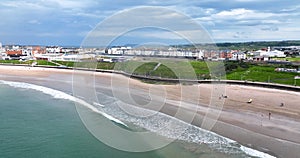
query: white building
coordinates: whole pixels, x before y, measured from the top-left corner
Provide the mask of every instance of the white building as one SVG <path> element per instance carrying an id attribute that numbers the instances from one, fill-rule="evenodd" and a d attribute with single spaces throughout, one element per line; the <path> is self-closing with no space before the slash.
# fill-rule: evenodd
<path id="1" fill-rule="evenodd" d="M 282 58 L 286 57 L 286 56 L 283 51 L 275 50 L 271 50 L 269 46 L 267 50 L 259 50 L 255 52 L 258 54 L 260 55 L 258 56 L 262 56 L 277 57 L 284 57 Z"/>
<path id="2" fill-rule="evenodd" d="M 246 59 L 246 54 L 242 52 L 234 52 L 233 51 L 231 60 L 242 60 Z"/>
<path id="3" fill-rule="evenodd" d="M 52 46 L 48 47 L 46 47 L 46 52 L 49 53 L 61 53 L 62 49 L 62 47 Z"/>
<path id="4" fill-rule="evenodd" d="M 108 54 L 113 54 L 117 55 L 126 54 L 126 52 L 131 50 L 133 48 L 129 47 L 111 47 L 113 48 L 109 48 L 107 51 Z"/>
<path id="5" fill-rule="evenodd" d="M 22 50 L 22 55 L 28 56 L 31 57 L 33 56 L 33 51 L 32 47 L 27 47 L 23 49 Z"/>
<path id="6" fill-rule="evenodd" d="M 3 53 L 5 53 L 5 48 L 2 47 L 2 43 L 0 41 L 0 54 Z"/>
<path id="7" fill-rule="evenodd" d="M 36 59 L 41 60 L 62 60 L 62 57 L 60 57 L 64 54 L 58 53 L 51 53 L 41 54 L 35 53 L 34 56 Z"/>
<path id="8" fill-rule="evenodd" d="M 5 48 L 2 47 L 2 43 L 0 41 L 0 60 L 3 60 L 7 58 L 7 54 L 5 52 Z"/>
<path id="9" fill-rule="evenodd" d="M 283 51 L 275 50 L 271 51 L 267 54 L 271 57 L 280 57 L 285 58 L 286 56 Z"/>
<path id="10" fill-rule="evenodd" d="M 270 57 L 268 56 L 255 56 L 254 58 L 253 56 L 253 61 L 260 62 L 265 61 L 269 61 L 270 59 Z"/>
<path id="11" fill-rule="evenodd" d="M 12 48 L 12 50 L 20 50 L 21 48 L 21 47 L 17 45 L 13 45 Z"/>
<path id="12" fill-rule="evenodd" d="M 61 56 L 63 62 L 64 61 L 79 61 L 87 59 L 92 59 L 96 57 L 96 55 L 94 54 L 65 54 Z"/>
<path id="13" fill-rule="evenodd" d="M 66 53 L 73 53 L 78 52 L 80 51 L 76 48 L 61 48 L 61 52 Z"/>
<path id="14" fill-rule="evenodd" d="M 52 61 L 52 60 L 55 61 L 79 61 L 87 59 L 95 58 L 95 54 L 70 54 L 54 53 L 48 53 L 44 54 L 34 54 L 34 57 L 37 59 L 47 60 Z"/>

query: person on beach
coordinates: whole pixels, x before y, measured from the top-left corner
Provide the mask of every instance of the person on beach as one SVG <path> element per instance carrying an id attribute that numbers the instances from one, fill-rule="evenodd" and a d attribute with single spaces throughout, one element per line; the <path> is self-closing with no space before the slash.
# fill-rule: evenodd
<path id="1" fill-rule="evenodd" d="M 284 105 L 284 103 L 282 103 L 281 102 L 280 107 L 283 107 Z"/>

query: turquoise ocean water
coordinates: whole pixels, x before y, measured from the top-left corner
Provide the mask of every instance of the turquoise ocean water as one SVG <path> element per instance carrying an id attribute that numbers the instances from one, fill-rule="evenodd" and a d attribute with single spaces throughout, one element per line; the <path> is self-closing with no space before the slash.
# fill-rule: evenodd
<path id="1" fill-rule="evenodd" d="M 183 138 L 172 143 L 163 148 L 152 151 L 138 153 L 121 151 L 106 145 L 94 137 L 85 127 L 80 118 L 72 101 L 45 93 L 47 89 L 42 92 L 30 88 L 30 84 L 9 82 L 9 84 L 3 81 L 0 85 L 0 158 L 10 158 L 21 157 L 25 158 L 44 157 L 52 157 L 79 158 L 84 157 L 88 158 L 92 157 L 99 158 L 113 157 L 117 158 L 122 157 L 165 157 L 180 158 L 185 157 L 189 158 L 198 157 L 251 157 L 256 156 L 261 157 L 265 156 L 270 157 L 269 155 L 244 147 L 235 142 L 228 141 L 222 145 L 217 145 L 216 140 L 227 141 L 223 137 L 212 134 L 201 132 L 195 127 L 190 127 L 185 135 L 202 135 L 201 138 L 208 137 L 204 140 L 212 140 L 216 142 L 215 144 L 211 143 L 199 143 L 191 141 L 200 139 L 196 137 L 190 138 L 181 137 Z M 105 112 L 115 117 L 121 119 L 120 114 L 114 114 L 114 110 L 108 108 Z M 121 120 L 129 124 L 139 125 L 136 120 L 129 119 L 127 120 Z M 107 119 L 96 114 L 94 117 L 101 117 L 101 119 Z M 144 130 L 152 127 L 140 127 Z M 108 98 L 104 102 L 110 103 Z"/>

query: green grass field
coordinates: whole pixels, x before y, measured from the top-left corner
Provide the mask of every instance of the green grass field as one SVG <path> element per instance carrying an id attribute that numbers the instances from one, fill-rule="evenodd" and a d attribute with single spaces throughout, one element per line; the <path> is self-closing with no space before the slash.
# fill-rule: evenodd
<path id="1" fill-rule="evenodd" d="M 30 64 L 33 62 L 30 61 L 22 62 L 18 60 L 0 60 L 0 63 L 7 64 Z"/>
<path id="2" fill-rule="evenodd" d="M 64 65 L 68 67 L 79 67 L 95 69 L 115 70 L 122 71 L 132 74 L 147 76 L 151 76 L 165 78 L 197 79 L 214 79 L 243 80 L 251 81 L 256 82 L 266 82 L 293 85 L 296 83 L 297 86 L 300 86 L 300 80 L 296 81 L 295 82 L 294 77 L 300 74 L 296 73 L 280 72 L 274 72 L 275 68 L 280 67 L 285 67 L 280 65 L 269 65 L 265 64 L 261 65 L 239 62 L 209 62 L 199 61 L 169 60 L 151 61 L 147 62 L 142 60 L 140 61 L 131 61 L 115 63 L 101 62 L 78 62 L 56 61 L 54 62 Z M 30 65 L 33 61 L 21 62 L 17 60 L 0 60 L 0 63 L 22 64 L 26 64 Z M 38 65 L 57 66 L 56 64 L 47 61 L 41 60 L 37 60 Z M 160 62 L 160 64 L 157 68 L 157 66 Z"/>
<path id="3" fill-rule="evenodd" d="M 53 61 L 59 64 L 64 65 L 68 67 L 74 67 L 74 63 L 76 62 L 70 61 Z"/>
<path id="4" fill-rule="evenodd" d="M 256 82 L 263 82 L 278 83 L 283 84 L 294 85 L 295 83 L 294 77 L 300 74 L 295 73 L 281 72 L 276 72 L 274 71 L 276 67 L 272 66 L 249 66 L 251 67 L 245 69 L 241 68 L 239 68 L 227 74 L 226 76 L 228 80 L 244 80 Z M 296 83 L 299 87 L 300 85 L 300 81 Z"/>
<path id="5" fill-rule="evenodd" d="M 132 61 L 120 63 L 117 63 L 115 69 L 129 73 L 135 74 L 139 75 L 150 76 L 165 78 L 174 78 L 197 79 L 198 76 L 195 74 L 209 74 L 205 63 L 198 63 L 194 62 L 193 64 L 187 61 L 183 61 L 175 60 L 177 61 L 167 60 L 162 60 L 160 61 L 152 61 L 148 62 L 144 61 Z M 156 70 L 155 68 L 160 62 L 160 65 L 159 65 Z"/>
<path id="6" fill-rule="evenodd" d="M 288 57 L 286 58 L 271 58 L 274 60 L 289 61 L 292 62 L 300 62 L 300 57 Z"/>
<path id="7" fill-rule="evenodd" d="M 37 64 L 37 65 L 50 66 L 59 66 L 53 63 L 45 60 L 44 60 L 36 60 Z"/>
<path id="8" fill-rule="evenodd" d="M 17 64 L 30 65 L 34 62 L 37 62 L 37 65 L 52 66 L 57 66 L 57 65 L 52 63 L 48 61 L 42 60 L 35 60 L 37 61 L 30 60 L 26 61 L 12 60 L 0 60 L 0 63 L 9 64 Z"/>
<path id="9" fill-rule="evenodd" d="M 293 58 L 287 58 L 288 61 L 295 62 L 300 62 L 300 57 L 297 57 Z"/>

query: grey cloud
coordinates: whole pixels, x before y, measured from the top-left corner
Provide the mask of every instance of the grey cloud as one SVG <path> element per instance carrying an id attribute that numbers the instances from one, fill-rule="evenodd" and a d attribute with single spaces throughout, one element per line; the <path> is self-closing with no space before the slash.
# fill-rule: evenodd
<path id="1" fill-rule="evenodd" d="M 248 38 L 247 33 L 245 32 L 236 32 L 233 36 L 233 38 L 239 38 L 237 39 L 242 38 L 243 39 Z"/>
<path id="2" fill-rule="evenodd" d="M 112 17 L 106 19 L 102 22 L 89 34 L 85 40 L 84 45 L 94 45 L 97 43 L 101 43 L 107 46 L 112 39 L 118 37 L 131 31 L 139 31 L 139 29 L 147 29 L 148 34 L 141 32 L 143 33 L 138 34 L 145 38 L 152 37 L 159 38 L 159 32 L 153 32 L 153 29 L 158 29 L 163 30 L 174 33 L 178 35 L 182 38 L 186 38 L 195 43 L 206 43 L 211 42 L 211 39 L 205 30 L 198 24 L 187 16 L 169 9 L 161 7 L 139 7 L 120 12 Z M 171 37 L 174 39 L 179 39 L 174 36 L 169 36 L 171 41 Z M 163 33 L 168 36 L 169 34 Z M 127 20 L 130 19 L 130 22 Z"/>
<path id="3" fill-rule="evenodd" d="M 273 31 L 271 32 L 275 31 L 279 31 L 279 28 L 275 26 L 269 26 L 271 27 L 267 27 L 261 28 L 261 30 L 266 31 Z"/>

